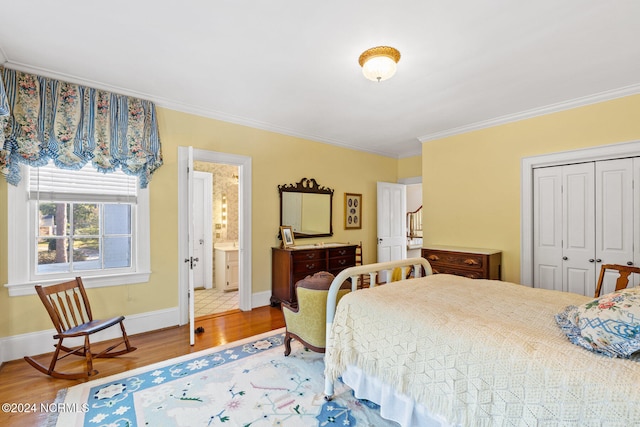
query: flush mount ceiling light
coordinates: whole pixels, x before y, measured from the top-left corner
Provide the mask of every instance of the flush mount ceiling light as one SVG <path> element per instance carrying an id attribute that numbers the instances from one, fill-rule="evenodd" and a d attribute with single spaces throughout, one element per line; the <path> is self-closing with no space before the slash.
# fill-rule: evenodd
<path id="1" fill-rule="evenodd" d="M 395 48 L 387 46 L 378 46 L 367 50 L 362 53 L 359 58 L 359 63 L 363 70 L 363 74 L 367 79 L 380 82 L 393 76 L 396 71 L 396 65 L 400 58 L 400 52 Z"/>

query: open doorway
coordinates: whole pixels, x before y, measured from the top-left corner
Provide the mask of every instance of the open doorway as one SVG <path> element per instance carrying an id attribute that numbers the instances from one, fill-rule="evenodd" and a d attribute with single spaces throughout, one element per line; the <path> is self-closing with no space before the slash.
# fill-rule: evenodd
<path id="1" fill-rule="evenodd" d="M 421 249 L 423 245 L 422 212 L 422 183 L 411 183 L 406 185 L 406 200 L 407 206 L 406 210 L 407 232 L 407 258 L 421 257 Z"/>
<path id="2" fill-rule="evenodd" d="M 191 224 L 191 203 L 189 170 L 193 170 L 193 161 L 199 161 L 234 165 L 238 167 L 238 213 L 239 217 L 238 234 L 238 271 L 239 309 L 243 311 L 252 310 L 252 298 L 251 227 L 251 187 L 252 177 L 250 157 L 198 149 L 190 147 L 178 147 L 178 261 L 183 268 L 180 267 L 178 293 L 181 325 L 191 323 L 191 343 L 193 346 L 193 323 L 196 314 L 191 311 L 194 307 L 195 299 L 190 297 L 196 292 L 191 293 L 189 288 L 193 289 L 192 271 L 189 261 L 194 261 L 190 242 Z"/>
<path id="3" fill-rule="evenodd" d="M 200 260 L 194 269 L 194 288 L 195 292 L 194 307 L 195 318 L 239 310 L 238 274 L 239 256 L 239 215 L 238 166 L 204 161 L 194 161 L 195 172 L 193 209 L 194 223 L 194 256 Z"/>

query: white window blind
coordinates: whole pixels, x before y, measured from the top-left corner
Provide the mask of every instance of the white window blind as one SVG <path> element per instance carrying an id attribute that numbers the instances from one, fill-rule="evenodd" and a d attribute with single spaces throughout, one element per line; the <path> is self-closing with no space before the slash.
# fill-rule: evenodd
<path id="1" fill-rule="evenodd" d="M 67 201 L 75 201 L 80 200 L 88 202 L 96 201 L 120 203 L 137 203 L 138 177 L 127 175 L 121 171 L 106 173 L 99 172 L 89 163 L 79 170 L 61 169 L 50 163 L 48 165 L 36 168 L 29 166 L 29 199 L 34 200 Z"/>

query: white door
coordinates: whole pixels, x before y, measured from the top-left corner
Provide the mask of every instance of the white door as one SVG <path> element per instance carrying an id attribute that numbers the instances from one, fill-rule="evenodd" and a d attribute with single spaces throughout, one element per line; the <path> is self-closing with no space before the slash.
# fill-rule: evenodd
<path id="1" fill-rule="evenodd" d="M 212 174 L 206 172 L 194 171 L 193 178 L 193 188 L 192 209 L 194 229 L 193 239 L 191 243 L 193 247 L 193 256 L 199 260 L 194 267 L 194 287 L 199 288 L 212 289 L 213 275 L 212 260 L 213 256 L 212 241 Z"/>
<path id="2" fill-rule="evenodd" d="M 633 236 L 633 159 L 628 158 L 614 160 L 600 161 L 596 163 L 596 260 L 596 267 L 599 273 L 602 264 L 610 264 L 633 265 L 634 261 Z M 615 288 L 616 272 L 606 275 L 601 294 L 612 292 Z"/>
<path id="3" fill-rule="evenodd" d="M 548 168 L 538 168 L 533 170 L 533 195 L 535 208 L 533 214 L 534 227 L 533 236 L 533 254 L 534 260 L 533 287 L 555 290 L 562 290 L 563 261 L 562 256 L 563 248 L 562 227 L 557 226 L 562 223 L 563 214 L 562 191 L 562 167 L 550 167 Z"/>
<path id="4" fill-rule="evenodd" d="M 194 228 L 193 215 L 192 211 L 194 195 L 194 191 L 193 147 L 189 146 L 187 150 L 187 199 L 186 208 L 188 223 L 188 232 L 187 236 L 188 246 L 188 255 L 185 261 L 188 271 L 188 304 L 190 332 L 190 344 L 192 347 L 195 343 L 195 318 L 194 301 L 195 297 L 194 292 L 194 279 L 193 270 L 194 266 L 197 261 L 194 257 L 193 248 Z"/>
<path id="5" fill-rule="evenodd" d="M 594 162 L 562 166 L 563 184 L 563 220 L 561 225 L 563 237 L 563 290 L 566 291 L 590 296 L 594 294 L 596 277 L 596 265 L 594 261 L 595 251 L 595 216 Z"/>
<path id="6" fill-rule="evenodd" d="M 378 236 L 377 249 L 377 262 L 383 262 L 405 259 L 407 242 L 406 233 L 406 186 L 401 184 L 382 182 L 377 182 L 377 232 Z M 386 279 L 381 277 L 382 280 Z"/>
<path id="7" fill-rule="evenodd" d="M 594 162 L 534 169 L 534 257 L 534 287 L 592 295 L 595 288 L 595 217 Z"/>

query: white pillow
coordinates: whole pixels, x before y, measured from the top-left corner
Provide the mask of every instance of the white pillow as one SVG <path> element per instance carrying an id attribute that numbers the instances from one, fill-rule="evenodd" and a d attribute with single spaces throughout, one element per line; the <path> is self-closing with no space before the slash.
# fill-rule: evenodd
<path id="1" fill-rule="evenodd" d="M 640 349 L 640 288 L 630 288 L 604 295 L 580 306 L 567 306 L 563 312 L 556 314 L 556 321 L 571 342 L 592 351 L 612 357 L 618 357 L 627 358 Z"/>

